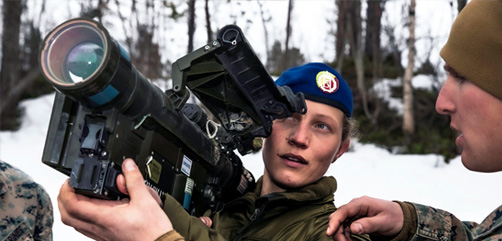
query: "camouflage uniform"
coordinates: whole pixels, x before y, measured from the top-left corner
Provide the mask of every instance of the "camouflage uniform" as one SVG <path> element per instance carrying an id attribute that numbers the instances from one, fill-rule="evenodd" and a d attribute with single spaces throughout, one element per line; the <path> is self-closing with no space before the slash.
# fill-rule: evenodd
<path id="1" fill-rule="evenodd" d="M 472 222 L 461 221 L 452 214 L 442 210 L 420 204 L 410 203 L 400 203 L 403 209 L 405 216 L 405 224 L 401 232 L 395 240 L 438 240 L 442 241 L 451 240 L 502 240 L 502 205 L 493 211 L 483 222 L 479 224 Z"/>
<path id="2" fill-rule="evenodd" d="M 8 241 L 13 240 L 52 240 L 53 210 L 50 198 L 43 187 L 34 182 L 28 175 L 4 162 L 0 161 L 0 240 Z"/>

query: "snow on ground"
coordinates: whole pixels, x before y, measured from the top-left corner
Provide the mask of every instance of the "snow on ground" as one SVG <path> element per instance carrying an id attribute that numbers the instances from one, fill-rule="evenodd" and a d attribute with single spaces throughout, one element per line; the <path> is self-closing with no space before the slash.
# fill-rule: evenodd
<path id="1" fill-rule="evenodd" d="M 367 195 L 392 200 L 404 200 L 417 202 L 430 205 L 450 211 L 463 220 L 467 220 L 480 222 L 490 212 L 501 204 L 502 194 L 499 190 L 502 182 L 502 173 L 483 174 L 469 171 L 463 167 L 459 158 L 454 159 L 450 164 L 444 164 L 442 157 L 434 154 L 424 155 L 397 155 L 371 144 L 362 144 L 354 141 L 350 152 L 345 154 L 331 166 L 327 174 L 335 176 L 338 181 L 338 189 L 335 195 L 335 203 L 338 207 L 356 197 Z M 67 240 L 69 236 L 73 240 L 88 240 L 84 236 L 76 232 L 73 228 L 63 225 L 60 221 L 56 198 L 60 187 L 67 177 L 42 163 L 41 158 L 50 116 L 54 94 L 49 94 L 36 99 L 26 100 L 22 104 L 26 111 L 21 130 L 14 132 L 0 132 L 0 159 L 10 163 L 25 171 L 46 188 L 52 199 L 55 210 L 54 241 Z M 245 166 L 258 178 L 263 172 L 263 165 L 260 154 L 255 154 L 242 157 Z"/>

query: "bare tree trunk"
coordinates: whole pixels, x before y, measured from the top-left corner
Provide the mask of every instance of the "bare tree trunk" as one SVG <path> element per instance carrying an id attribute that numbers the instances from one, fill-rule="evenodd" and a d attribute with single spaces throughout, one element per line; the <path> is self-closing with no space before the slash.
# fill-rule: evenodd
<path id="1" fill-rule="evenodd" d="M 194 48 L 194 35 L 196 26 L 195 25 L 195 0 L 188 0 L 188 44 L 187 53 L 189 53 L 193 52 Z"/>
<path id="2" fill-rule="evenodd" d="M 414 117 L 413 108 L 413 89 L 411 84 L 412 76 L 413 78 L 414 61 L 416 53 L 415 44 L 415 12 L 416 0 L 411 0 L 409 8 L 409 31 L 408 48 L 409 52 L 408 57 L 408 63 L 407 67 L 405 71 L 403 82 L 403 100 L 404 104 L 403 119 L 403 131 L 408 134 L 413 134 L 415 131 Z"/>
<path id="3" fill-rule="evenodd" d="M 120 21 L 121 19 L 122 30 L 125 36 L 125 41 L 127 49 L 132 58 L 134 54 L 134 53 L 131 52 L 133 48 L 133 40 L 131 35 L 130 34 L 128 35 L 130 29 L 132 29 L 131 21 L 129 21 L 129 30 L 126 24 L 127 20 L 130 16 L 124 16 L 122 13 L 121 9 L 120 0 L 115 0 L 115 3 L 117 7 L 117 13 L 119 17 Z M 133 3 L 131 7 L 131 13 L 135 13 L 135 4 L 134 0 Z"/>
<path id="4" fill-rule="evenodd" d="M 20 77 L 21 66 L 21 62 L 19 58 L 20 52 L 20 48 L 19 44 L 20 36 L 21 16 L 23 9 L 23 2 L 19 1 L 3 0 L 3 14 L 2 52 L 0 79 L 0 101 L 2 104 L 0 107 L 0 129 L 13 129 L 17 128 L 17 124 L 19 95 L 9 95 L 10 89 L 17 85 Z"/>
<path id="5" fill-rule="evenodd" d="M 294 0 L 289 0 L 288 10 L 286 26 L 286 33 L 285 46 L 283 62 L 283 70 L 285 70 L 289 68 L 290 67 L 288 63 L 289 55 L 289 43 L 291 35 L 292 30 L 291 25 L 291 15 L 293 10 Z"/>
<path id="6" fill-rule="evenodd" d="M 345 47 L 347 43 L 347 34 L 349 34 L 347 31 L 347 27 L 350 21 L 347 16 L 348 11 L 350 2 L 348 1 L 336 1 L 337 9 L 338 7 L 338 12 L 337 27 L 335 35 L 335 49 L 336 55 L 335 60 L 337 64 L 336 69 L 340 72 L 342 72 L 343 62 L 345 54 Z"/>
<path id="7" fill-rule="evenodd" d="M 213 34 L 212 30 L 210 17 L 209 4 L 208 5 L 209 0 L 205 0 L 205 7 L 206 23 L 207 37 L 208 41 L 206 42 L 211 43 L 213 40 Z"/>
<path id="8" fill-rule="evenodd" d="M 458 6 L 457 6 L 459 14 L 463 8 L 464 8 L 467 3 L 467 0 L 457 0 Z"/>
<path id="9" fill-rule="evenodd" d="M 269 37 L 267 27 L 267 22 L 268 22 L 265 18 L 263 10 L 263 6 L 260 0 L 257 0 L 258 6 L 259 4 L 260 14 L 264 31 L 264 35 L 265 49 L 266 50 L 265 53 L 266 54 L 265 58 L 267 61 L 266 65 L 268 70 L 270 70 L 270 62 L 268 57 L 269 55 L 270 50 L 269 43 Z"/>
<path id="10" fill-rule="evenodd" d="M 7 109 L 13 106 L 17 108 L 17 105 L 19 101 L 19 99 L 21 95 L 36 79 L 40 74 L 40 68 L 37 66 L 33 66 L 33 67 L 26 75 L 21 78 L 17 80 L 15 85 L 9 88 L 7 93 L 5 93 L 5 98 L 6 99 L 1 102 L 0 109 Z"/>
<path id="11" fill-rule="evenodd" d="M 146 16 L 150 18 L 143 22 L 147 23 L 141 23 L 138 21 L 136 28 L 138 37 L 135 41 L 133 49 L 137 54 L 131 57 L 131 61 L 139 71 L 147 78 L 152 79 L 163 78 L 162 74 L 164 67 L 162 63 L 159 48 L 159 44 L 154 41 L 155 32 L 156 28 L 154 23 L 160 21 L 156 19 L 155 11 L 157 0 L 148 0 L 143 3 L 145 3 L 145 10 Z"/>
<path id="12" fill-rule="evenodd" d="M 348 34 L 352 57 L 354 61 L 357 79 L 357 85 L 361 98 L 363 110 L 367 118 L 373 122 L 375 122 L 372 117 L 369 111 L 368 107 L 367 94 L 364 81 L 364 51 L 362 45 L 362 31 L 361 8 L 361 1 L 351 1 L 352 5 L 350 9 L 349 16 Z"/>
<path id="13" fill-rule="evenodd" d="M 98 0 L 97 5 L 98 6 L 94 7 L 94 2 L 96 1 L 81 2 L 80 7 L 81 5 L 81 10 L 80 15 L 83 17 L 93 18 L 97 18 L 99 22 L 102 22 L 102 18 L 108 8 L 108 5 L 110 0 Z"/>
<path id="14" fill-rule="evenodd" d="M 377 81 L 382 78 L 383 74 L 383 60 L 381 46 L 380 35 L 382 30 L 381 21 L 382 15 L 384 8 L 386 0 L 377 0 L 373 1 L 368 1 L 366 24 L 365 56 L 368 56 L 371 61 L 372 67 L 372 73 L 371 86 Z M 374 108 L 372 112 L 372 122 L 376 123 L 380 112 L 382 104 L 380 98 L 374 98 L 373 101 Z"/>
<path id="15" fill-rule="evenodd" d="M 46 5 L 46 0 L 43 0 L 41 4 L 41 10 L 38 16 L 38 20 L 36 22 L 39 24 L 37 25 L 39 29 L 41 21 L 43 15 L 45 15 Z"/>
<path id="16" fill-rule="evenodd" d="M 382 73 L 382 67 L 383 63 L 380 44 L 381 22 L 382 14 L 385 4 L 385 0 L 376 0 L 374 1 L 368 1 L 367 15 L 366 24 L 366 32 L 365 51 L 365 55 L 369 57 L 372 62 L 372 68 L 373 78 L 377 78 L 381 77 Z"/>

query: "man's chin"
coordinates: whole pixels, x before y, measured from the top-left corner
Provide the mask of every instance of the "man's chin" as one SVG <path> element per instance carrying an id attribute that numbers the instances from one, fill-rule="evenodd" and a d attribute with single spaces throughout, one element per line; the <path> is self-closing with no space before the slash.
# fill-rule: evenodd
<path id="1" fill-rule="evenodd" d="M 470 156 L 465 151 L 463 152 L 462 153 L 461 158 L 462 164 L 470 171 L 487 173 L 499 171 L 501 170 L 492 170 L 489 165 L 484 165 L 482 161 L 476 158 L 474 158 Z"/>
<path id="2" fill-rule="evenodd" d="M 471 158 L 470 159 L 466 152 L 462 151 L 461 154 L 461 159 L 463 166 L 469 170 L 473 171 L 477 171 L 477 169 L 475 165 L 473 165 Z"/>

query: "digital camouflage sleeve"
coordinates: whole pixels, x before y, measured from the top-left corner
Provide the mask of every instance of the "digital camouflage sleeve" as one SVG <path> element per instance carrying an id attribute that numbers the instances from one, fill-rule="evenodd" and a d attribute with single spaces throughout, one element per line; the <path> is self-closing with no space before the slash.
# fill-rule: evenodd
<path id="1" fill-rule="evenodd" d="M 411 226 L 410 230 L 402 230 L 401 233 L 409 233 L 394 240 L 414 240 L 412 241 L 427 240 L 451 241 L 460 240 L 482 240 L 486 241 L 497 240 L 502 240 L 502 205 L 495 209 L 482 223 L 469 222 L 460 220 L 452 214 L 443 210 L 415 203 L 401 203 L 405 216 L 405 223 L 411 216 L 415 220 L 408 220 L 414 222 Z M 407 216 L 405 211 L 409 207 L 413 214 Z"/>
<path id="2" fill-rule="evenodd" d="M 7 163 L 0 161 L 0 240 L 8 241 L 13 240 L 52 240 L 53 210 L 52 204 L 49 196 L 42 186 L 36 183 L 26 174 Z"/>

